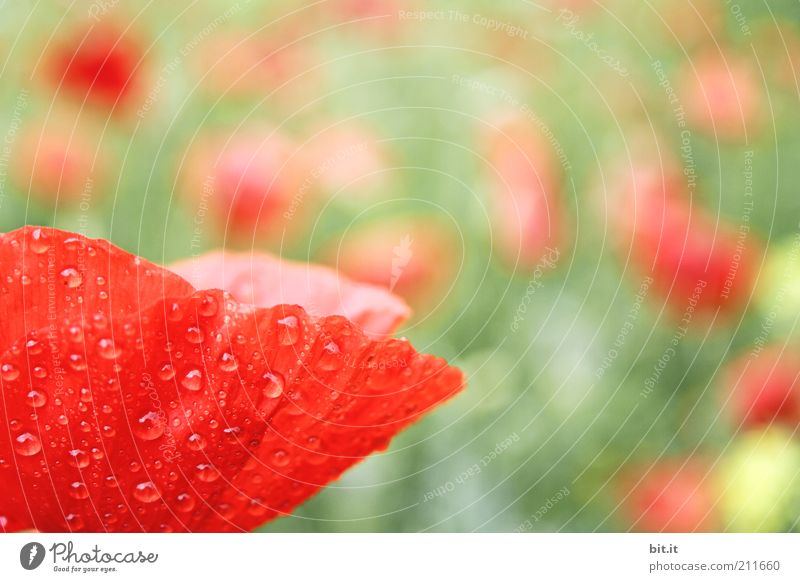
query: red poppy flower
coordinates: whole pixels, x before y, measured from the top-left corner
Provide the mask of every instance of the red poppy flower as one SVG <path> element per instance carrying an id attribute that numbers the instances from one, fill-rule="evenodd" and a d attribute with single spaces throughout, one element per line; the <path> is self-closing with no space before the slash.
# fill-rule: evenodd
<path id="1" fill-rule="evenodd" d="M 774 346 L 755 356 L 748 354 L 731 363 L 724 376 L 726 389 L 722 392 L 726 407 L 731 411 L 732 419 L 740 429 L 761 428 L 772 423 L 783 423 L 791 427 L 800 426 L 800 365 L 793 359 L 791 349 Z"/>
<path id="2" fill-rule="evenodd" d="M 373 302 L 369 306 L 350 302 L 349 295 L 363 291 L 349 283 L 342 284 L 338 301 L 331 298 L 330 276 L 316 299 L 312 283 L 303 283 L 295 264 L 285 286 L 273 284 L 283 276 L 281 262 L 269 262 L 270 276 L 254 279 L 251 300 L 264 301 L 290 295 L 293 286 L 306 285 L 301 298 L 316 303 L 319 315 L 313 317 L 300 305 L 255 306 L 219 289 L 197 290 L 183 278 L 102 241 L 51 229 L 28 227 L 0 236 L 0 260 L 6 273 L 0 295 L 2 314 L 0 372 L 3 429 L 0 439 L 0 524 L 7 532 L 33 528 L 45 531 L 246 531 L 276 516 L 284 515 L 365 456 L 386 447 L 393 435 L 462 388 L 462 374 L 438 358 L 418 354 L 405 340 L 373 339 L 344 315 L 372 324 L 372 331 L 386 333 L 403 314 L 401 302 L 374 289 L 361 296 Z M 220 286 L 230 280 L 219 255 L 206 265 L 199 259 L 196 270 L 217 269 Z M 231 271 L 256 273 L 260 258 L 249 264 L 233 260 Z M 369 314 L 383 309 L 395 314 L 378 322 Z M 320 273 L 311 269 L 306 275 L 311 281 Z"/>
<path id="3" fill-rule="evenodd" d="M 711 313 L 718 309 L 727 313 L 743 306 L 753 287 L 760 244 L 753 232 L 737 229 L 690 200 L 685 193 L 688 189 L 685 177 L 667 163 L 665 167 L 643 162 L 626 174 L 623 189 L 622 211 L 618 213 L 616 223 L 623 254 L 629 254 L 634 267 L 654 280 L 654 287 L 669 300 L 676 313 L 682 314 L 691 307 L 692 311 Z"/>
<path id="4" fill-rule="evenodd" d="M 289 233 L 296 231 L 311 202 L 305 181 L 309 179 L 303 158 L 289 138 L 269 127 L 259 130 L 249 130 L 241 134 L 205 136 L 192 145 L 182 172 L 182 185 L 186 195 L 205 219 L 206 212 L 216 225 L 238 240 L 250 241 L 255 237 L 279 240 Z"/>
<path id="5" fill-rule="evenodd" d="M 74 95 L 82 101 L 87 101 L 109 110 L 124 106 L 135 92 L 140 89 L 144 52 L 138 41 L 120 27 L 108 24 L 102 24 L 83 29 L 78 29 L 56 45 L 51 58 L 50 66 L 52 81 L 55 85 Z"/>
<path id="6" fill-rule="evenodd" d="M 668 532 L 673 533 L 719 531 L 720 521 L 714 507 L 716 497 L 713 490 L 712 480 L 697 460 L 684 462 L 675 460 L 662 462 L 642 474 L 631 474 L 625 477 L 622 493 L 624 509 L 635 530 L 647 532 Z"/>
<path id="7" fill-rule="evenodd" d="M 559 197 L 560 181 L 551 151 L 540 134 L 535 129 L 531 121 L 514 113 L 498 115 L 481 138 L 488 164 L 492 211 L 494 222 L 493 236 L 500 254 L 511 265 L 533 266 L 561 244 L 563 227 L 561 203 Z"/>
<path id="8" fill-rule="evenodd" d="M 105 156 L 86 128 L 66 119 L 56 119 L 25 131 L 20 140 L 19 154 L 15 159 L 16 163 L 11 169 L 11 176 L 17 188 L 47 204 L 53 205 L 57 203 L 75 203 L 83 193 L 89 193 L 97 189 Z M 96 157 L 99 163 L 94 162 Z"/>

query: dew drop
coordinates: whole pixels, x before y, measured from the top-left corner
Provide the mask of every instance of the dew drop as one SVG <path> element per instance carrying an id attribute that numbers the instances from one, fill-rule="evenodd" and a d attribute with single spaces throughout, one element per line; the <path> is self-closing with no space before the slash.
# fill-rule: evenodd
<path id="1" fill-rule="evenodd" d="M 25 344 L 28 355 L 36 355 L 41 354 L 44 349 L 42 345 L 38 340 L 34 339 L 29 339 Z"/>
<path id="2" fill-rule="evenodd" d="M 273 464 L 277 467 L 284 467 L 289 464 L 290 459 L 288 453 L 281 449 L 276 449 L 271 455 L 271 460 Z"/>
<path id="3" fill-rule="evenodd" d="M 117 349 L 115 345 L 113 340 L 109 338 L 103 338 L 98 341 L 97 345 L 98 353 L 102 358 L 110 360 L 117 358 L 121 354 L 121 350 Z"/>
<path id="4" fill-rule="evenodd" d="M 173 379 L 175 375 L 175 371 L 173 366 L 168 363 L 163 363 L 159 369 L 158 374 L 159 378 L 163 381 L 168 381 Z"/>
<path id="5" fill-rule="evenodd" d="M 32 231 L 30 241 L 30 249 L 36 254 L 42 254 L 48 251 L 50 247 L 49 238 L 41 228 L 38 228 Z"/>
<path id="6" fill-rule="evenodd" d="M 236 359 L 231 353 L 225 352 L 220 356 L 219 361 L 219 367 L 222 371 L 227 372 L 231 372 L 236 371 L 238 367 L 238 363 Z"/>
<path id="7" fill-rule="evenodd" d="M 216 481 L 220 476 L 219 472 L 213 465 L 207 464 L 198 464 L 196 467 L 198 480 L 208 483 Z"/>
<path id="8" fill-rule="evenodd" d="M 15 442 L 15 449 L 17 453 L 23 456 L 32 456 L 40 452 L 42 447 L 39 438 L 30 433 L 24 433 L 16 437 Z"/>
<path id="9" fill-rule="evenodd" d="M 188 446 L 191 450 L 198 451 L 205 449 L 207 445 L 207 441 L 201 434 L 197 433 L 193 433 L 187 437 Z"/>
<path id="10" fill-rule="evenodd" d="M 202 343 L 204 339 L 204 335 L 203 331 L 199 328 L 195 326 L 190 326 L 185 333 L 185 337 L 188 342 L 194 344 L 198 344 Z"/>
<path id="11" fill-rule="evenodd" d="M 144 503 L 151 503 L 157 500 L 161 497 L 154 483 L 150 481 L 137 484 L 134 489 L 133 496 L 138 500 Z"/>
<path id="12" fill-rule="evenodd" d="M 12 381 L 18 378 L 20 374 L 19 369 L 14 365 L 10 363 L 7 363 L 0 365 L 0 374 L 5 381 Z"/>
<path id="13" fill-rule="evenodd" d="M 336 370 L 342 367 L 343 361 L 339 346 L 334 341 L 328 341 L 323 348 L 321 355 L 318 362 L 319 369 L 330 371 Z"/>
<path id="14" fill-rule="evenodd" d="M 278 373 L 267 372 L 262 377 L 264 381 L 264 386 L 262 389 L 262 394 L 265 398 L 272 399 L 280 397 L 284 390 L 285 384 L 284 378 Z"/>
<path id="15" fill-rule="evenodd" d="M 85 483 L 75 481 L 71 484 L 69 490 L 69 495 L 75 499 L 80 500 L 87 499 L 89 496 L 89 491 Z"/>
<path id="16" fill-rule="evenodd" d="M 68 452 L 69 462 L 71 465 L 80 469 L 86 468 L 90 463 L 90 458 L 88 454 L 84 451 L 80 449 L 73 449 Z"/>
<path id="17" fill-rule="evenodd" d="M 163 435 L 165 430 L 163 419 L 154 411 L 150 411 L 139 418 L 133 429 L 134 434 L 139 438 L 145 441 L 155 440 Z"/>
<path id="18" fill-rule="evenodd" d="M 216 298 L 212 295 L 206 294 L 203 298 L 198 308 L 198 313 L 203 316 L 208 317 L 214 316 L 218 311 L 218 303 Z"/>
<path id="19" fill-rule="evenodd" d="M 202 389 L 203 381 L 202 372 L 198 369 L 191 369 L 185 373 L 181 381 L 181 385 L 188 390 L 193 391 L 198 391 Z"/>
<path id="20" fill-rule="evenodd" d="M 73 267 L 67 267 L 60 272 L 61 277 L 68 288 L 76 288 L 80 286 L 83 281 L 83 277 L 77 269 Z"/>
<path id="21" fill-rule="evenodd" d="M 80 515 L 76 514 L 69 514 L 65 516 L 65 520 L 66 524 L 71 531 L 76 531 L 81 530 L 84 526 L 84 522 Z"/>
<path id="22" fill-rule="evenodd" d="M 80 354 L 74 353 L 76 354 L 70 354 L 68 358 L 69 366 L 75 371 L 83 371 L 87 369 L 87 364 L 85 358 Z"/>
<path id="23" fill-rule="evenodd" d="M 30 390 L 27 394 L 27 402 L 31 407 L 36 408 L 40 408 L 44 406 L 47 402 L 47 396 L 45 392 L 39 390 Z"/>
<path id="24" fill-rule="evenodd" d="M 190 494 L 186 493 L 182 493 L 177 496 L 175 505 L 176 509 L 182 512 L 189 512 L 193 510 L 196 504 L 194 498 Z"/>
<path id="25" fill-rule="evenodd" d="M 279 332 L 279 340 L 282 345 L 286 346 L 295 344 L 298 341 L 300 332 L 298 319 L 294 316 L 288 316 L 277 321 Z"/>

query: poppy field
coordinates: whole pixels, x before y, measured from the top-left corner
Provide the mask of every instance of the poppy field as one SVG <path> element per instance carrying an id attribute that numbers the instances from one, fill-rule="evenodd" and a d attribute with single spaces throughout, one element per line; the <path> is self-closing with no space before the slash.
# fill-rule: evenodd
<path id="1" fill-rule="evenodd" d="M 49 1 L 0 5 L 0 479 L 0 531 L 65 532 L 800 532 L 800 336 L 800 200 L 795 192 L 800 152 L 800 6 L 791 0 L 649 0 L 550 0 L 495 3 L 356 0 L 147 3 Z"/>

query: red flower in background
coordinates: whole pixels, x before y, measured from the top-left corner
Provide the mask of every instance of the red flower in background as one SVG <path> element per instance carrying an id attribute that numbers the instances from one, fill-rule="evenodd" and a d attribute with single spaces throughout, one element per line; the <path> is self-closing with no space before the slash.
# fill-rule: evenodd
<path id="1" fill-rule="evenodd" d="M 625 512 L 632 523 L 635 530 L 646 532 L 667 532 L 674 533 L 719 531 L 720 520 L 714 507 L 716 496 L 712 488 L 712 480 L 698 461 L 672 461 L 662 462 L 642 474 L 631 474 L 624 479 L 621 493 Z"/>
<path id="2" fill-rule="evenodd" d="M 311 204 L 311 195 L 303 189 L 308 173 L 303 158 L 289 138 L 271 129 L 248 131 L 243 134 L 206 136 L 191 147 L 182 171 L 182 185 L 186 195 L 197 208 L 208 211 L 215 223 L 234 239 L 247 241 L 255 237 L 277 240 L 302 222 L 300 218 Z"/>
<path id="3" fill-rule="evenodd" d="M 102 167 L 106 156 L 99 146 L 89 135 L 84 126 L 62 119 L 56 118 L 25 131 L 21 139 L 19 154 L 16 158 L 11 174 L 16 186 L 24 192 L 49 205 L 75 203 L 83 193 L 88 193 L 97 189 Z"/>
<path id="4" fill-rule="evenodd" d="M 761 98 L 758 78 L 751 65 L 740 57 L 709 50 L 694 56 L 685 64 L 681 73 L 681 99 L 686 105 L 687 114 L 691 122 L 700 129 L 721 139 L 741 140 L 758 129 Z"/>
<path id="5" fill-rule="evenodd" d="M 50 76 L 54 84 L 84 102 L 88 102 L 110 110 L 123 107 L 129 103 L 133 95 L 141 89 L 141 77 L 143 73 L 144 50 L 132 34 L 121 27 L 103 23 L 75 30 L 57 44 L 50 57 Z"/>
<path id="6" fill-rule="evenodd" d="M 392 436 L 462 388 L 462 375 L 439 358 L 417 354 L 405 340 L 374 340 L 347 317 L 369 324 L 373 333 L 388 333 L 405 313 L 403 305 L 387 293 L 345 283 L 334 296 L 330 273 L 318 289 L 314 282 L 321 272 L 293 266 L 284 274 L 283 263 L 266 259 L 223 261 L 219 255 L 181 266 L 223 286 L 243 273 L 253 272 L 252 291 L 245 299 L 267 303 L 252 305 L 220 290 L 197 290 L 181 277 L 101 241 L 51 229 L 27 227 L 0 237 L 0 260 L 7 274 L 0 296 L 4 324 L 0 330 L 3 431 L 0 435 L 0 522 L 6 531 L 34 528 L 44 531 L 246 531 L 297 506 L 366 455 L 386 447 Z M 313 318 L 301 305 L 273 305 L 294 292 L 317 306 L 319 316 Z M 359 293 L 363 303 L 349 301 L 350 293 Z"/>
<path id="7" fill-rule="evenodd" d="M 641 163 L 625 172 L 621 204 L 614 223 L 622 253 L 630 256 L 630 260 L 636 270 L 653 277 L 654 285 L 669 301 L 675 312 L 682 313 L 691 305 L 696 311 L 712 313 L 717 309 L 728 312 L 740 308 L 749 296 L 754 284 L 759 243 L 754 232 L 740 232 L 690 199 L 686 179 L 670 164 L 663 168 L 653 163 Z"/>
<path id="8" fill-rule="evenodd" d="M 516 114 L 501 114 L 489 123 L 480 140 L 487 162 L 487 170 L 490 182 L 490 207 L 493 217 L 493 238 L 501 257 L 510 264 L 530 268 L 563 242 L 563 212 L 560 198 L 560 181 L 551 150 L 540 133 L 535 128 L 532 121 Z"/>
<path id="9" fill-rule="evenodd" d="M 725 405 L 730 411 L 733 420 L 740 429 L 760 428 L 773 423 L 782 423 L 792 427 L 800 426 L 800 365 L 793 357 L 792 349 L 774 346 L 755 356 L 748 354 L 732 362 L 724 375 L 725 388 L 722 393 Z"/>

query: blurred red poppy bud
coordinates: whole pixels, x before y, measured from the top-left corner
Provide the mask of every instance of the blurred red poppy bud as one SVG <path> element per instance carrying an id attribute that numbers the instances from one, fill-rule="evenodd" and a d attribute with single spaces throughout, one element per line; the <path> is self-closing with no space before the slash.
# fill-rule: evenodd
<path id="1" fill-rule="evenodd" d="M 691 200 L 689 181 L 668 161 L 663 167 L 654 162 L 634 163 L 634 168 L 626 167 L 621 205 L 614 219 L 615 229 L 620 236 L 620 250 L 623 256 L 628 257 L 635 269 L 653 278 L 655 288 L 666 297 L 676 313 L 699 312 L 712 313 L 717 310 L 728 312 L 741 308 L 748 298 L 753 288 L 761 243 L 747 225 L 737 229 Z"/>
<path id="2" fill-rule="evenodd" d="M 671 460 L 660 462 L 651 468 L 629 474 L 623 480 L 621 491 L 623 508 L 631 524 L 631 529 L 646 532 L 667 532 L 672 533 L 717 531 L 721 525 L 714 509 L 715 500 L 712 479 L 700 462 L 693 460 L 684 461 Z"/>
<path id="3" fill-rule="evenodd" d="M 142 89 L 144 70 L 144 49 L 138 40 L 126 29 L 104 22 L 85 28 L 74 29 L 56 44 L 50 55 L 50 78 L 56 88 L 72 95 L 82 103 L 89 103 L 108 110 L 123 110 Z"/>
<path id="4" fill-rule="evenodd" d="M 560 198 L 561 180 L 552 149 L 530 119 L 518 114 L 504 114 L 490 116 L 479 140 L 486 159 L 493 227 L 492 237 L 498 253 L 509 264 L 526 268 L 534 266 L 546 255 L 562 246 L 564 233 L 563 207 Z"/>
<path id="5" fill-rule="evenodd" d="M 730 410 L 733 421 L 739 429 L 760 428 L 773 423 L 785 424 L 792 428 L 800 425 L 800 365 L 793 356 L 793 348 L 781 346 L 772 346 L 761 352 L 750 352 L 731 363 L 723 375 L 724 387 L 722 393 L 723 405 Z"/>

